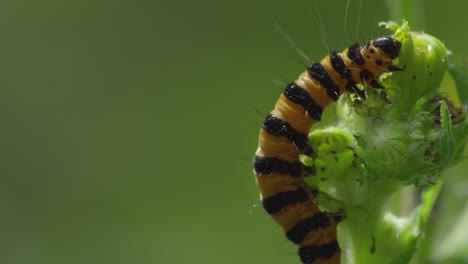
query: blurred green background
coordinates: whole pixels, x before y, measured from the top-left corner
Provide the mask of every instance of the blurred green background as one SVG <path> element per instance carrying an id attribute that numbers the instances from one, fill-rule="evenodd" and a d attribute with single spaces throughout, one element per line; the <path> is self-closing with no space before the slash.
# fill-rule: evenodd
<path id="1" fill-rule="evenodd" d="M 0 264 L 38 263 L 297 263 L 296 248 L 284 238 L 280 229 L 258 206 L 258 195 L 251 169 L 250 159 L 256 148 L 257 133 L 264 113 L 271 109 L 283 86 L 274 81 L 292 80 L 304 69 L 303 60 L 273 26 L 278 23 L 312 59 L 321 59 L 327 52 L 314 16 L 313 5 L 300 0 L 288 1 L 183 1 L 103 0 L 99 1 L 31 0 L 2 0 L 0 4 L 0 119 L 1 123 L 0 242 Z M 390 18 L 383 2 L 365 0 L 358 19 L 359 1 L 351 1 L 347 26 L 351 41 L 344 37 L 345 0 L 316 0 L 331 49 L 341 50 L 353 41 L 362 42 L 383 32 L 375 23 Z M 425 31 L 438 36 L 453 52 L 455 60 L 468 60 L 468 37 L 466 33 L 468 1 L 429 1 L 424 1 Z"/>

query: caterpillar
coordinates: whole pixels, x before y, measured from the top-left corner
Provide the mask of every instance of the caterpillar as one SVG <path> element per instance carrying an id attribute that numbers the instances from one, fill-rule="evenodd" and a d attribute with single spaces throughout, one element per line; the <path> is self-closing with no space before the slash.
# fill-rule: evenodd
<path id="1" fill-rule="evenodd" d="M 398 57 L 401 46 L 400 42 L 390 37 L 380 37 L 368 42 L 362 47 L 357 42 L 341 52 L 332 51 L 319 62 L 311 64 L 294 82 L 289 83 L 277 101 L 275 107 L 265 118 L 261 127 L 258 139 L 258 148 L 253 159 L 254 172 L 260 192 L 262 205 L 266 211 L 283 229 L 287 238 L 299 246 L 298 254 L 303 264 L 336 264 L 340 263 L 341 250 L 337 241 L 337 233 L 336 228 L 338 221 L 332 214 L 320 210 L 314 200 L 318 192 L 310 188 L 304 183 L 303 178 L 314 174 L 313 168 L 303 165 L 299 160 L 299 155 L 303 154 L 313 156 L 315 152 L 308 143 L 307 135 L 312 125 L 321 119 L 322 112 L 334 101 L 338 100 L 341 95 L 347 92 L 360 94 L 356 84 L 370 85 L 375 88 L 384 88 L 376 79 L 383 72 L 403 71 L 391 62 Z"/>

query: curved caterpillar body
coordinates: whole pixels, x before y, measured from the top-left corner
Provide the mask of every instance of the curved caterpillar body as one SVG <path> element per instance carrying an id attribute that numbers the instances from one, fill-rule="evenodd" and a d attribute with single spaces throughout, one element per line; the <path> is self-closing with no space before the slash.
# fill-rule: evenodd
<path id="1" fill-rule="evenodd" d="M 336 264 L 340 263 L 340 250 L 337 240 L 336 228 L 337 222 L 330 213 L 321 212 L 313 200 L 317 193 L 304 184 L 302 177 L 313 174 L 313 169 L 302 164 L 299 160 L 299 154 L 312 155 L 313 151 L 309 144 L 307 135 L 311 126 L 321 118 L 322 111 L 346 92 L 355 92 L 359 91 L 356 86 L 358 83 L 378 88 L 384 88 L 375 80 L 381 72 L 402 71 L 391 62 L 399 55 L 401 43 L 390 37 L 382 37 L 370 41 L 364 46 L 355 43 L 340 53 L 333 51 L 318 63 L 314 63 L 301 74 L 298 79 L 288 85 L 278 100 L 274 108 L 265 118 L 260 131 L 258 142 L 258 148 L 255 154 L 253 162 L 256 179 L 261 194 L 262 206 L 285 231 L 287 238 L 299 246 L 298 253 L 303 264 L 319 264 L 323 263 Z"/>

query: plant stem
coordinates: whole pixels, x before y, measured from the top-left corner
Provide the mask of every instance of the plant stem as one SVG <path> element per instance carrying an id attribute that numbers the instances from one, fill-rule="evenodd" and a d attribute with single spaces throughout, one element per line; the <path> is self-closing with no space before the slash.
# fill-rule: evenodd
<path id="1" fill-rule="evenodd" d="M 426 29 L 424 15 L 424 0 L 386 0 L 387 9 L 389 10 L 389 14 L 390 20 L 398 21 L 402 21 L 402 19 L 409 21 L 413 28 L 417 28 L 420 30 Z"/>

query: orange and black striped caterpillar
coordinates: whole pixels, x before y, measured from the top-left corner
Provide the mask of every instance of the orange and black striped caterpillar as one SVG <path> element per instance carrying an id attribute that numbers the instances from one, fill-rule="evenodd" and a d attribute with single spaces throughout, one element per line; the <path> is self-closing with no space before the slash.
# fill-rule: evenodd
<path id="1" fill-rule="evenodd" d="M 288 85 L 278 100 L 273 110 L 265 118 L 261 127 L 258 141 L 258 147 L 253 160 L 254 171 L 261 196 L 262 206 L 285 231 L 287 238 L 299 246 L 298 253 L 303 264 L 316 264 L 323 263 L 336 264 L 340 263 L 340 248 L 337 241 L 336 226 L 339 219 L 331 214 L 321 211 L 313 201 L 318 192 L 305 185 L 303 177 L 314 174 L 313 168 L 303 165 L 299 160 L 299 155 L 303 154 L 311 156 L 315 152 L 308 143 L 307 135 L 312 125 L 320 120 L 322 111 L 346 92 L 362 93 L 357 89 L 357 84 L 369 85 L 375 88 L 383 88 L 377 80 L 378 74 L 403 70 L 391 63 L 399 55 L 401 43 L 390 37 L 381 37 L 368 42 L 365 46 L 354 44 L 340 53 L 333 51 L 318 63 L 314 63 L 301 74 L 298 79 Z"/>

